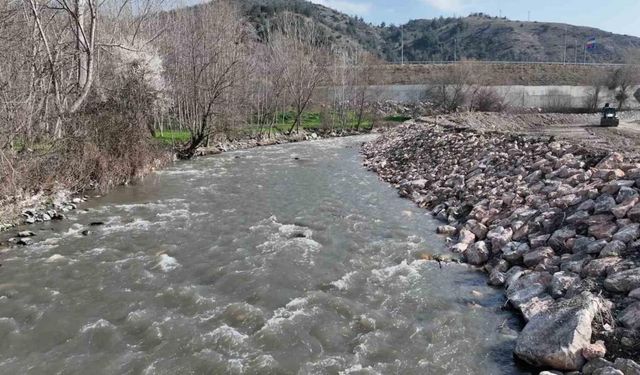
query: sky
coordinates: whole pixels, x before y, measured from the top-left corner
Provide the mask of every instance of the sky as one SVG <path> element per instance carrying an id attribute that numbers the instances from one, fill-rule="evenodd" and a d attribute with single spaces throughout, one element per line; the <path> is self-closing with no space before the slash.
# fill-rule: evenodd
<path id="1" fill-rule="evenodd" d="M 631 35 L 640 37 L 640 0 L 310 0 L 313 2 L 327 6 L 348 14 L 360 16 L 366 21 L 376 24 L 384 23 L 402 24 L 412 19 L 431 18 L 442 16 L 465 16 L 471 13 L 481 12 L 494 16 L 502 15 L 514 20 L 524 20 L 558 22 L 582 26 L 594 27 L 615 33 Z"/>

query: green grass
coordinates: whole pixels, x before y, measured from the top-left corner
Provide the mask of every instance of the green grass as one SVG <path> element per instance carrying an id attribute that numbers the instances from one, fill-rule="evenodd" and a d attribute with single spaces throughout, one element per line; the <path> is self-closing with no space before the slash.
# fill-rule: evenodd
<path id="1" fill-rule="evenodd" d="M 161 141 L 161 142 L 171 144 L 175 142 L 180 142 L 180 143 L 189 141 L 191 136 L 189 131 L 172 131 L 166 130 L 168 131 L 160 132 L 156 133 L 155 138 Z"/>
<path id="2" fill-rule="evenodd" d="M 403 122 L 407 121 L 411 119 L 411 117 L 404 115 L 392 115 L 384 118 L 385 121 L 394 122 Z"/>
<path id="3" fill-rule="evenodd" d="M 323 118 L 322 114 L 318 112 L 306 112 L 302 114 L 301 128 L 312 131 L 323 128 L 325 125 L 323 122 L 331 124 L 332 120 L 332 116 L 338 116 L 334 113 L 324 114 L 327 118 Z M 292 112 L 284 112 L 278 116 L 278 120 L 275 125 L 276 129 L 281 132 L 285 132 L 289 130 L 294 123 L 295 119 L 295 114 Z M 357 122 L 356 116 L 354 112 L 349 112 L 347 115 L 346 123 L 340 123 L 336 117 L 335 119 L 333 129 L 349 128 L 354 128 Z M 364 118 L 360 125 L 361 128 L 367 128 L 371 126 L 372 122 Z"/>

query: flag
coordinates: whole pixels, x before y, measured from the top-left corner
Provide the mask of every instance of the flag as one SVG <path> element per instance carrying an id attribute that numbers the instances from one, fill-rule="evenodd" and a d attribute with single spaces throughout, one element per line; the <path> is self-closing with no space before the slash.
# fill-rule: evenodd
<path id="1" fill-rule="evenodd" d="M 595 38 L 591 38 L 587 41 L 586 45 L 586 49 L 589 50 L 594 50 L 596 46 L 596 40 Z"/>

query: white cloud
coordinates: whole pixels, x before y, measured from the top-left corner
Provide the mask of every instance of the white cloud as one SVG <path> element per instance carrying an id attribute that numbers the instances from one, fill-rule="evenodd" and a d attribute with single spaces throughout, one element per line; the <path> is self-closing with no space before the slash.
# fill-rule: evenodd
<path id="1" fill-rule="evenodd" d="M 335 9 L 344 13 L 352 15 L 360 15 L 369 13 L 373 7 L 371 3 L 349 1 L 345 0 L 311 0 L 311 2 Z"/>
<path id="2" fill-rule="evenodd" d="M 421 0 L 425 3 L 440 11 L 460 11 L 463 7 L 463 2 L 460 0 Z"/>

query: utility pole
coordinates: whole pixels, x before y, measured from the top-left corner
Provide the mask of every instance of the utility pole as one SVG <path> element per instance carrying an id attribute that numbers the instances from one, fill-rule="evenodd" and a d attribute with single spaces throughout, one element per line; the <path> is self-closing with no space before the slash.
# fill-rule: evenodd
<path id="1" fill-rule="evenodd" d="M 401 25 L 401 65 L 404 65 L 404 31 L 404 27 L 405 26 Z"/>
<path id="2" fill-rule="evenodd" d="M 564 40 L 563 57 L 563 65 L 566 64 L 567 46 L 567 27 L 565 26 Z"/>
<path id="3" fill-rule="evenodd" d="M 454 37 L 454 61 L 457 61 L 457 37 L 458 36 Z"/>

